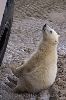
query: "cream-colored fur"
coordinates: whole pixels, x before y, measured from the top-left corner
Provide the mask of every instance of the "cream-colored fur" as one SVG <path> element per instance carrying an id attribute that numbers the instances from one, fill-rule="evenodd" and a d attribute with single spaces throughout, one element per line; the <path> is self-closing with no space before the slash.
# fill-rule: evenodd
<path id="1" fill-rule="evenodd" d="M 57 71 L 57 51 L 58 39 L 59 35 L 52 29 L 47 25 L 44 25 L 42 30 L 43 36 L 43 37 L 38 48 L 31 56 L 22 66 L 15 68 L 14 69 L 12 65 L 12 70 L 14 74 L 18 77 L 19 77 L 19 79 L 17 83 L 17 85 L 15 89 L 15 91 L 18 91 L 16 92 L 20 91 L 25 92 L 23 91 L 33 92 L 37 92 L 43 89 L 45 89 L 52 85 L 55 80 Z"/>

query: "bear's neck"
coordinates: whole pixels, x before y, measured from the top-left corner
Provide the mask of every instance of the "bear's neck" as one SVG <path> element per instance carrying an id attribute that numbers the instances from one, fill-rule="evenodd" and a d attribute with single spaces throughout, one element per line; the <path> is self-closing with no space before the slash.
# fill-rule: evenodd
<path id="1" fill-rule="evenodd" d="M 55 45 L 49 43 L 49 42 L 42 41 L 42 42 L 39 47 L 39 52 L 41 52 L 41 55 L 45 56 L 43 57 L 49 56 L 53 56 L 54 58 L 57 54 L 57 44 L 53 44 Z"/>
<path id="2" fill-rule="evenodd" d="M 39 59 L 40 57 L 42 61 L 43 59 L 43 62 L 47 64 L 48 62 L 48 65 L 53 64 L 51 63 L 56 64 L 57 64 L 57 43 L 56 45 L 52 45 L 46 42 L 44 42 L 40 45 L 39 50 L 39 55 L 40 53 Z M 53 67 L 52 65 L 51 67 Z"/>
<path id="3" fill-rule="evenodd" d="M 53 44 L 46 41 L 42 41 L 42 43 L 40 43 L 39 48 L 39 49 L 44 51 L 47 50 L 49 51 L 50 49 L 50 51 L 55 50 L 57 51 L 57 44 Z"/>

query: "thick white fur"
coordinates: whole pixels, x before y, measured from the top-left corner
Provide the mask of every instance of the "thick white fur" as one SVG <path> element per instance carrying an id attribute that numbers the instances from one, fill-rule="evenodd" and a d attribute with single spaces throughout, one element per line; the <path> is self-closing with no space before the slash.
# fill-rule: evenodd
<path id="1" fill-rule="evenodd" d="M 19 77 L 19 79 L 17 83 L 17 85 L 15 89 L 15 91 L 17 91 L 18 93 L 19 90 L 23 92 L 25 91 L 32 92 L 37 92 L 41 90 L 41 89 L 45 89 L 52 85 L 55 80 L 57 71 L 57 51 L 58 39 L 59 35 L 52 29 L 47 25 L 46 26 L 45 31 L 43 30 L 42 29 L 43 37 L 38 48 L 35 52 L 36 53 L 33 53 L 27 62 L 25 62 L 22 66 L 15 68 L 14 69 L 12 65 L 12 70 L 14 74 L 18 77 Z"/>

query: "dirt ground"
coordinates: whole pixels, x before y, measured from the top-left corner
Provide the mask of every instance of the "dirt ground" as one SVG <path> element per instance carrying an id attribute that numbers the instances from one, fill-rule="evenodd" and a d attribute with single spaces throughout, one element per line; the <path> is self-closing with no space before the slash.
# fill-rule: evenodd
<path id="1" fill-rule="evenodd" d="M 8 45 L 6 51 L 3 61 L 2 66 L 0 68 L 0 100 L 66 100 L 66 0 L 15 0 L 14 11 L 13 25 L 12 26 L 11 33 Z M 36 49 L 42 36 L 42 31 L 41 33 L 42 26 L 46 23 L 52 27 L 60 34 L 60 38 L 58 48 L 58 71 L 56 79 L 54 83 L 50 88 L 49 90 L 45 90 L 38 94 L 31 94 L 25 93 L 21 94 L 17 94 L 12 91 L 13 89 L 9 87 L 9 86 L 5 84 L 5 82 L 9 82 L 8 78 L 6 77 L 10 76 L 16 78 L 11 71 L 9 67 L 13 62 L 16 66 L 23 64 L 26 59 L 29 58 L 29 57 Z"/>

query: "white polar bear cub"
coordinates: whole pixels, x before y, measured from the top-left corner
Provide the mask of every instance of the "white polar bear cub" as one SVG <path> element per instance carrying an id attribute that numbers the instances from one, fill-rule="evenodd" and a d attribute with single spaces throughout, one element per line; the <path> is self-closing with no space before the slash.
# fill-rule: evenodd
<path id="1" fill-rule="evenodd" d="M 20 91 L 25 92 L 23 91 L 34 92 L 38 92 L 43 89 L 45 89 L 51 86 L 55 80 L 57 71 L 57 48 L 59 35 L 51 28 L 47 25 L 45 24 L 42 29 L 43 38 L 42 39 L 37 50 L 31 55 L 30 59 L 27 59 L 29 60 L 25 62 L 22 66 L 15 68 L 14 69 L 12 65 L 12 70 L 13 72 L 19 79 L 17 83 L 17 85 L 15 89 L 15 91 L 19 92 Z"/>

